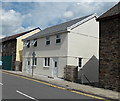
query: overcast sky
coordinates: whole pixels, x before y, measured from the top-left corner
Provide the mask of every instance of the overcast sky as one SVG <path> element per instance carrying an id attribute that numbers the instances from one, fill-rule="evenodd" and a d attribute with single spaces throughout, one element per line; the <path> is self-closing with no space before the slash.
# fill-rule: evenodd
<path id="1" fill-rule="evenodd" d="M 90 14 L 95 13 L 99 16 L 100 15 L 109 9 L 117 3 L 115 2 L 87 2 L 68 2 L 64 3 L 58 2 L 57 3 L 53 2 L 45 2 L 47 3 L 41 2 L 5 2 L 0 4 L 0 22 L 3 22 L 1 23 L 0 24 L 0 38 L 4 36 L 7 36 L 20 33 L 21 32 L 26 31 L 33 28 L 40 27 L 41 29 L 61 23 L 67 21 L 80 17 L 85 16 Z"/>

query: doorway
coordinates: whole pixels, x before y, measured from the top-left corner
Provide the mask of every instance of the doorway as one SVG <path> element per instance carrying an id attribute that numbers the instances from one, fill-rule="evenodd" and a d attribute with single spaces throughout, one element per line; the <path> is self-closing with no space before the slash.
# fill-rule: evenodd
<path id="1" fill-rule="evenodd" d="M 57 78 L 58 76 L 58 58 L 53 58 L 53 70 L 52 74 L 54 78 Z"/>
<path id="2" fill-rule="evenodd" d="M 26 63 L 26 71 L 29 75 L 30 74 L 32 73 L 31 62 L 30 60 L 32 59 L 28 58 L 26 60 L 27 65 Z"/>

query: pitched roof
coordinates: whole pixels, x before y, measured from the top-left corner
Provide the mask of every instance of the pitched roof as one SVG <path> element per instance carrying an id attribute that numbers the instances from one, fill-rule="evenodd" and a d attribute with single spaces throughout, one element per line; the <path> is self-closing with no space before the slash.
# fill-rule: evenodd
<path id="1" fill-rule="evenodd" d="M 37 29 L 41 29 L 39 28 L 34 28 L 34 29 L 24 32 L 10 36 L 5 37 L 1 39 L 2 41 L 3 42 L 16 39 L 18 37 L 26 34 Z"/>
<path id="2" fill-rule="evenodd" d="M 97 19 L 98 21 L 109 17 L 109 18 L 117 15 L 120 15 L 120 2 L 117 3 L 117 4 L 104 13 L 99 17 Z"/>
<path id="3" fill-rule="evenodd" d="M 39 32 L 33 35 L 28 37 L 25 39 L 22 40 L 24 41 L 25 40 L 29 40 L 41 37 L 41 36 L 45 36 L 50 35 L 55 33 L 59 33 L 68 31 L 68 28 L 73 27 L 71 26 L 75 27 L 77 27 L 72 25 L 74 25 L 81 21 L 85 20 L 85 21 L 81 23 L 81 24 L 94 17 L 97 15 L 93 14 L 90 14 L 92 15 L 89 15 L 79 18 L 66 22 L 65 22 L 61 24 L 56 25 L 51 27 L 45 28 L 47 29 L 42 30 Z M 90 16 L 91 18 L 89 18 Z M 88 18 L 90 19 L 87 19 Z"/>

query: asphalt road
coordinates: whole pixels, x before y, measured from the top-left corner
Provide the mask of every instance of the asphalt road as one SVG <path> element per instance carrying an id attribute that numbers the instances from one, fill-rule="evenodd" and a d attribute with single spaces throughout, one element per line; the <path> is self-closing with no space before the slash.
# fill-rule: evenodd
<path id="1" fill-rule="evenodd" d="M 28 79 L 19 77 L 14 75 L 3 73 L 2 74 L 2 82 L 0 82 L 0 86 L 2 86 L 2 99 L 21 99 L 20 101 L 24 101 L 23 99 L 32 99 L 34 101 L 39 101 L 41 99 L 83 99 L 81 100 L 86 99 L 91 100 L 95 99 L 96 101 L 99 100 L 92 97 L 87 96 L 79 94 L 66 90 L 57 88 L 58 87 L 52 87 L 48 85 L 38 82 Z M 101 101 L 103 101 L 102 99 Z"/>

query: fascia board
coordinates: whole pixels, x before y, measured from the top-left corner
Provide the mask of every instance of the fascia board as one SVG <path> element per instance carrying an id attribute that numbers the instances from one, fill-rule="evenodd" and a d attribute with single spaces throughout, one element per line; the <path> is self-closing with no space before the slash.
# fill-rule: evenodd
<path id="1" fill-rule="evenodd" d="M 69 31 L 82 24 L 95 17 L 96 19 L 97 17 L 96 13 L 86 18 L 81 21 L 78 22 L 78 23 L 71 25 L 73 26 L 67 27 L 68 32 Z"/>

